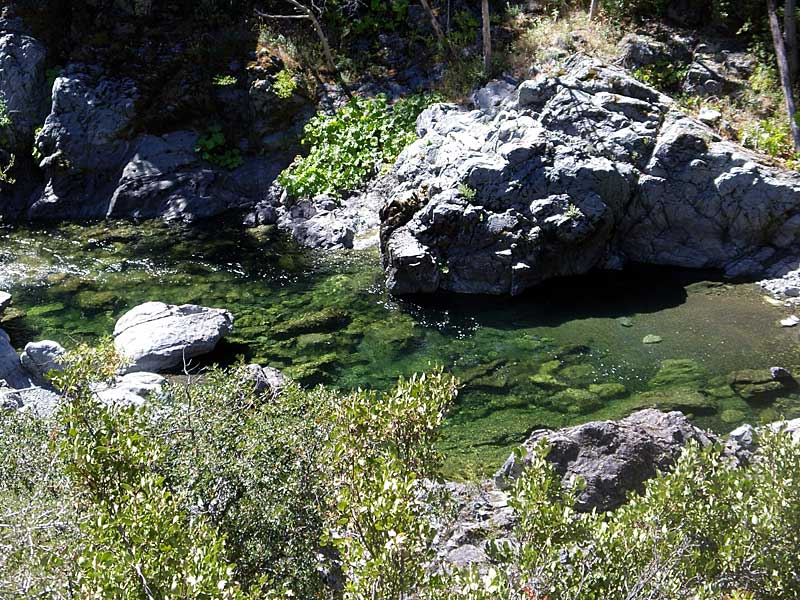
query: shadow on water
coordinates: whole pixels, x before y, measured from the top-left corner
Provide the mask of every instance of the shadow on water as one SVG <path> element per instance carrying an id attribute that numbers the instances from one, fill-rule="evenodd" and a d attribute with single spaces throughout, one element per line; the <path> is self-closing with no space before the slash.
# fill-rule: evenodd
<path id="1" fill-rule="evenodd" d="M 655 313 L 682 305 L 687 300 L 687 287 L 697 283 L 720 284 L 724 281 L 721 272 L 695 269 L 682 269 L 640 264 L 634 264 L 621 271 L 595 271 L 586 275 L 560 278 L 550 280 L 516 297 L 444 293 L 433 296 L 412 296 L 397 300 L 398 306 L 418 321 L 437 322 L 443 327 L 462 329 L 480 326 L 506 330 L 522 328 L 555 327 L 571 321 L 593 318 L 619 318 L 635 313 L 643 314 Z"/>

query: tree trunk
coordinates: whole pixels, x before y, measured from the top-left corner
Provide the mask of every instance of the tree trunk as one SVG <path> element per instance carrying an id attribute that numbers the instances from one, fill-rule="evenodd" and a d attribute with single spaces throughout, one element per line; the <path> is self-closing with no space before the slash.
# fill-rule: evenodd
<path id="1" fill-rule="evenodd" d="M 354 98 L 336 66 L 330 45 L 322 27 L 314 11 L 308 6 L 296 0 L 284 0 L 297 10 L 299 14 L 290 15 L 274 14 L 267 14 L 257 10 L 255 12 L 257 16 L 268 19 L 305 19 L 310 20 L 313 28 L 321 44 L 326 64 L 328 68 L 333 75 L 348 98 Z"/>
<path id="2" fill-rule="evenodd" d="M 428 15 L 436 36 L 438 40 L 443 46 L 447 46 L 445 35 L 437 18 L 430 4 L 429 0 L 420 0 L 421 3 Z"/>
<path id="3" fill-rule="evenodd" d="M 767 5 L 770 27 L 778 65 L 780 77 L 794 145 L 796 151 L 800 151 L 800 128 L 797 123 L 796 118 L 796 109 L 791 79 L 789 64 L 787 57 L 783 34 L 778 16 L 777 5 L 777 0 L 767 0 Z"/>
<path id="4" fill-rule="evenodd" d="M 589 21 L 593 21 L 597 15 L 598 9 L 599 11 L 599 6 L 600 0 L 591 0 L 589 14 Z"/>
<path id="5" fill-rule="evenodd" d="M 491 22 L 490 24 L 489 4 L 489 0 L 482 0 L 482 26 L 483 48 L 484 73 L 487 78 L 491 75 L 492 61 Z"/>
<path id="6" fill-rule="evenodd" d="M 785 0 L 784 13 L 784 38 L 786 49 L 790 78 L 793 85 L 797 84 L 799 62 L 797 36 L 796 5 L 796 0 Z"/>

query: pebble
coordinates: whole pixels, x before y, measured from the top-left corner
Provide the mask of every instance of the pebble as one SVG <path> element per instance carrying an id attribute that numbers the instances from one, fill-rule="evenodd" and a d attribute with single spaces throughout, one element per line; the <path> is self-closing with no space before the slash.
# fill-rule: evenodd
<path id="1" fill-rule="evenodd" d="M 794 327 L 800 323 L 800 319 L 795 315 L 791 315 L 791 316 L 781 320 L 780 323 L 782 327 Z"/>
<path id="2" fill-rule="evenodd" d="M 707 107 L 703 107 L 700 111 L 698 116 L 698 120 L 708 125 L 714 125 L 722 118 L 722 114 L 718 111 L 714 109 Z"/>
<path id="3" fill-rule="evenodd" d="M 631 318 L 627 317 L 621 317 L 617 319 L 617 321 L 621 326 L 626 327 L 631 327 L 633 326 L 633 322 Z"/>
<path id="4" fill-rule="evenodd" d="M 649 334 L 651 335 L 647 335 L 643 338 L 642 343 L 647 344 L 656 344 L 662 342 L 662 337 L 655 335 Z"/>

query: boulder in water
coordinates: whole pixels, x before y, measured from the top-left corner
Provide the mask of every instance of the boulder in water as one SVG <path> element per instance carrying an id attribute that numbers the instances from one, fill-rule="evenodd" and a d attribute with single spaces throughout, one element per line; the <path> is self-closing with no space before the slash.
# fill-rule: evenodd
<path id="1" fill-rule="evenodd" d="M 582 274 L 596 268 L 621 268 L 627 261 L 695 268 L 723 268 L 730 277 L 764 274 L 777 258 L 793 251 L 800 242 L 800 175 L 772 167 L 755 154 L 719 136 L 708 126 L 680 112 L 672 100 L 619 69 L 581 55 L 567 61 L 562 72 L 524 82 L 495 112 L 454 110 L 449 106 L 435 106 L 423 112 L 417 123 L 421 138 L 403 151 L 390 175 L 394 180 L 381 213 L 381 245 L 388 289 L 395 294 L 442 292 L 517 294 L 552 277 Z"/>
<path id="2" fill-rule="evenodd" d="M 124 369 L 126 373 L 146 371 L 163 372 L 183 365 L 185 361 L 212 351 L 220 340 L 232 331 L 234 318 L 231 313 L 222 309 L 208 308 L 195 305 L 170 305 L 159 302 L 148 302 L 132 309 L 117 321 L 114 331 L 114 341 L 116 349 L 129 363 Z"/>

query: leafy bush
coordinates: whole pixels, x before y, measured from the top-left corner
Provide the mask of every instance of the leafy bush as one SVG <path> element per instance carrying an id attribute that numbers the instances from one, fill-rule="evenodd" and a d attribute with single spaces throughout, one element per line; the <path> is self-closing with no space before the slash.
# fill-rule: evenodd
<path id="1" fill-rule="evenodd" d="M 292 198 L 306 197 L 324 193 L 339 197 L 344 193 L 358 189 L 385 164 L 393 162 L 405 146 L 416 139 L 415 124 L 417 116 L 428 106 L 440 100 L 436 95 L 423 96 L 411 96 L 390 105 L 384 95 L 373 98 L 354 98 L 332 115 L 318 113 L 304 128 L 303 144 L 310 148 L 308 156 L 296 158 L 292 165 L 279 176 L 278 180 Z"/>
<path id="2" fill-rule="evenodd" d="M 470 591 L 464 597 L 479 599 L 579 598 L 583 599 L 634 598 L 680 599 L 759 598 L 774 600 L 796 598 L 800 588 L 800 445 L 787 435 L 769 432 L 760 437 L 761 457 L 739 469 L 715 447 L 703 449 L 692 443 L 683 453 L 672 472 L 649 481 L 642 496 L 633 495 L 628 503 L 610 514 L 577 513 L 571 508 L 582 482 L 576 482 L 565 490 L 546 457 L 547 447 L 539 446 L 530 469 L 515 483 L 512 504 L 519 515 L 516 546 L 497 544 L 495 552 L 501 565 L 486 577 L 474 572 L 461 573 L 448 585 Z"/>
<path id="3" fill-rule="evenodd" d="M 220 126 L 211 126 L 198 139 L 195 150 L 204 160 L 230 170 L 238 168 L 243 162 L 239 148 L 231 148 L 227 146 L 225 136 Z"/>
<path id="4" fill-rule="evenodd" d="M 0 99 L 0 183 L 14 184 L 14 180 L 10 174 L 15 164 L 16 157 L 12 151 L 11 144 L 11 136 L 10 129 L 13 124 L 5 102 L 1 97 Z"/>
<path id="5" fill-rule="evenodd" d="M 224 87 L 236 85 L 238 81 L 236 77 L 232 75 L 220 75 L 222 74 L 213 76 L 212 82 L 215 86 Z"/>
<path id="6" fill-rule="evenodd" d="M 292 384 L 276 398 L 260 395 L 242 367 L 205 372 L 201 379 L 171 386 L 142 408 L 106 406 L 95 399 L 92 385 L 112 379 L 119 364 L 108 344 L 81 348 L 67 359 L 67 370 L 56 379 L 66 399 L 56 418 L 37 420 L 22 412 L 0 412 L 0 517 L 0 593 L 4 597 L 29 597 L 48 590 L 50 597 L 113 598 L 333 598 L 334 591 L 326 581 L 337 577 L 336 548 L 345 557 L 346 599 L 364 598 L 368 588 L 382 598 L 396 598 L 415 584 L 422 569 L 414 564 L 417 552 L 428 552 L 432 531 L 421 516 L 430 508 L 419 496 L 422 477 L 435 474 L 439 456 L 433 449 L 442 418 L 456 391 L 452 378 L 440 373 L 399 382 L 397 390 L 384 395 L 360 391 L 343 397 L 320 388 L 308 392 Z M 26 456 L 32 447 L 41 451 L 34 457 Z"/>
<path id="7" fill-rule="evenodd" d="M 772 156 L 780 158 L 793 159 L 796 155 L 787 118 L 780 114 L 774 117 L 763 119 L 747 125 L 741 135 L 741 143 L 745 146 Z"/>
<path id="8" fill-rule="evenodd" d="M 662 91 L 671 92 L 678 91 L 686 77 L 689 68 L 687 64 L 678 64 L 668 61 L 660 61 L 656 63 L 640 67 L 632 71 L 632 76 L 648 85 L 656 88 Z"/>
<path id="9" fill-rule="evenodd" d="M 64 404 L 60 415 L 61 429 L 58 436 L 57 451 L 72 486 L 71 500 L 82 515 L 80 526 L 81 535 L 76 549 L 78 574 L 74 583 L 78 596 L 86 598 L 243 598 L 243 594 L 232 578 L 234 567 L 228 563 L 224 538 L 204 515 L 192 513 L 186 499 L 156 467 L 163 459 L 166 448 L 157 437 L 148 435 L 152 416 L 134 407 L 107 407 L 94 399 L 91 384 L 114 380 L 118 365 L 110 345 L 102 345 L 68 357 L 66 371 L 57 377 L 56 383 L 64 395 Z"/>
<path id="10" fill-rule="evenodd" d="M 297 87 L 297 83 L 292 72 L 285 69 L 283 69 L 276 74 L 274 83 L 272 85 L 272 89 L 279 98 L 286 99 L 290 98 L 296 89 Z"/>

